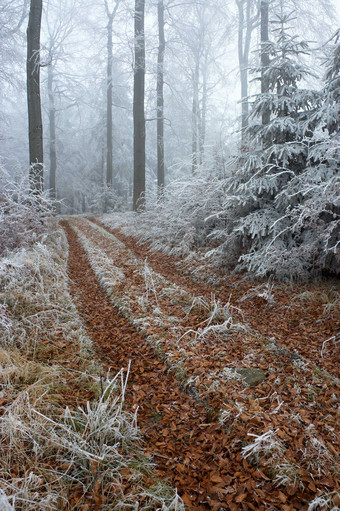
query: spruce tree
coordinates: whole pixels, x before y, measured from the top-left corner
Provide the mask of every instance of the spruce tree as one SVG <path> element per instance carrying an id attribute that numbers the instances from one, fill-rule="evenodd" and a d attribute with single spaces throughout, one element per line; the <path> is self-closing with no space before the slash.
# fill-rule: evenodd
<path id="1" fill-rule="evenodd" d="M 299 83 L 308 74 L 308 70 L 302 62 L 302 56 L 308 52 L 307 44 L 290 35 L 289 25 L 293 15 L 281 13 L 272 23 L 272 33 L 277 40 L 268 42 L 270 57 L 269 65 L 261 72 L 268 85 L 267 91 L 257 95 L 252 106 L 247 134 L 250 144 L 249 152 L 240 156 L 237 161 L 235 171 L 229 181 L 226 200 L 226 219 L 230 229 L 225 242 L 228 251 L 233 248 L 241 255 L 238 268 L 251 270 L 259 276 L 274 274 L 281 279 L 304 270 L 304 262 L 298 258 L 292 266 L 291 252 L 299 242 L 292 231 L 288 211 L 302 200 L 301 194 L 293 195 L 287 192 L 291 181 L 305 170 L 308 159 L 308 137 L 312 136 L 312 118 L 321 95 L 315 91 L 299 88 Z M 263 112 L 269 112 L 267 123 L 263 124 Z"/>
<path id="2" fill-rule="evenodd" d="M 340 29 L 332 39 L 333 44 L 327 48 L 328 54 L 326 61 L 325 87 L 322 92 L 322 101 L 311 121 L 313 128 L 313 135 L 308 142 L 309 151 L 307 165 L 303 173 L 295 177 L 291 182 L 287 192 L 292 196 L 301 196 L 300 202 L 293 207 L 289 213 L 291 225 L 291 230 L 300 241 L 299 246 L 295 248 L 302 253 L 310 274 L 313 271 L 319 272 L 323 270 L 334 273 L 340 271 L 340 177 L 339 173 L 340 165 L 340 40 Z"/>

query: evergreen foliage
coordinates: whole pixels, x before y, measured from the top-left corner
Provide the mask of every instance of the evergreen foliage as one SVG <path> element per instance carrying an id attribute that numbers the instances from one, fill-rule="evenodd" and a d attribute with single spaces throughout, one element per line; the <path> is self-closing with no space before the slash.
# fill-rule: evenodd
<path id="1" fill-rule="evenodd" d="M 274 275 L 280 279 L 305 277 L 314 272 L 324 269 L 335 271 L 339 254 L 337 232 L 339 228 L 338 199 L 336 191 L 339 187 L 339 179 L 337 175 L 339 160 L 338 116 L 339 110 L 339 44 L 334 50 L 328 67 L 326 87 L 323 93 L 299 88 L 298 83 L 309 73 L 299 59 L 307 52 L 307 45 L 290 36 L 287 26 L 291 19 L 291 15 L 282 15 L 277 18 L 274 31 L 277 35 L 277 41 L 269 43 L 271 59 L 269 67 L 264 73 L 269 85 L 269 92 L 258 95 L 253 103 L 247 135 L 250 142 L 249 150 L 231 164 L 231 175 L 226 184 L 226 195 L 224 204 L 226 227 L 222 233 L 219 227 L 213 235 L 218 239 L 224 239 L 218 250 L 224 254 L 234 253 L 239 256 L 238 269 L 248 269 L 258 276 Z M 262 126 L 261 117 L 265 109 L 270 112 L 269 124 Z"/>
<path id="2" fill-rule="evenodd" d="M 292 20 L 292 14 L 282 14 L 275 19 L 273 32 L 276 40 L 268 43 L 270 51 L 270 63 L 264 74 L 269 86 L 268 92 L 259 94 L 254 98 L 246 134 L 249 145 L 248 151 L 229 161 L 226 172 L 216 168 L 216 162 L 204 165 L 190 180 L 175 182 L 167 186 L 161 198 L 153 200 L 148 194 L 147 211 L 134 220 L 140 240 L 150 242 L 155 250 L 162 250 L 171 255 L 188 255 L 195 246 L 214 245 L 206 255 L 215 258 L 218 262 L 235 267 L 237 271 L 246 270 L 259 277 L 273 276 L 281 280 L 306 278 L 324 271 L 337 272 L 339 267 L 340 188 L 339 167 L 339 59 L 340 48 L 338 31 L 328 55 L 324 90 L 316 91 L 299 86 L 310 72 L 303 63 L 303 57 L 308 51 L 307 44 L 290 35 L 289 24 Z M 264 110 L 270 113 L 268 124 L 262 124 Z"/>

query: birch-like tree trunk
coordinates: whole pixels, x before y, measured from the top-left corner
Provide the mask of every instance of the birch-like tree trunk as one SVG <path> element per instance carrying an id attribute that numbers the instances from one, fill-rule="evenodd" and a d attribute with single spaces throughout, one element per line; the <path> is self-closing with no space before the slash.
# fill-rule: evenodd
<path id="1" fill-rule="evenodd" d="M 247 144 L 245 132 L 248 125 L 249 106 L 248 97 L 248 77 L 249 55 L 251 40 L 251 36 L 254 29 L 258 22 L 258 11 L 254 14 L 254 10 L 256 2 L 253 0 L 236 0 L 239 15 L 238 28 L 238 54 L 241 88 L 241 106 L 242 110 L 241 119 L 241 144 L 244 148 Z"/>
<path id="2" fill-rule="evenodd" d="M 196 172 L 198 167 L 199 145 L 199 81 L 199 75 L 200 53 L 200 49 L 197 49 L 197 51 L 195 54 L 195 67 L 193 75 L 193 90 L 192 113 L 192 174 L 194 175 Z"/>
<path id="3" fill-rule="evenodd" d="M 160 191 L 164 187 L 165 179 L 164 150 L 164 75 L 164 61 L 165 45 L 164 22 L 164 5 L 163 0 L 158 0 L 158 25 L 159 43 L 158 50 L 157 73 L 157 182 Z"/>
<path id="4" fill-rule="evenodd" d="M 112 93 L 113 89 L 112 80 L 112 68 L 113 60 L 112 39 L 112 35 L 113 19 L 114 18 L 110 17 L 107 26 L 107 147 L 106 164 L 107 162 L 106 180 L 107 186 L 111 187 L 113 179 L 113 130 L 112 107 Z"/>
<path id="5" fill-rule="evenodd" d="M 43 162 L 43 132 L 41 108 L 40 85 L 40 39 L 42 8 L 42 0 L 31 0 L 27 33 L 27 90 L 28 112 L 29 157 L 30 166 L 29 173 L 30 186 L 33 193 L 41 193 L 44 187 Z"/>
<path id="6" fill-rule="evenodd" d="M 202 89 L 200 105 L 198 123 L 199 121 L 199 164 L 201 165 L 203 164 L 205 147 L 206 131 L 207 104 L 208 94 L 207 86 L 208 64 L 207 53 L 202 66 Z"/>
<path id="7" fill-rule="evenodd" d="M 48 67 L 48 91 L 49 105 L 48 109 L 49 125 L 49 134 L 50 138 L 49 143 L 50 166 L 49 181 L 49 187 L 52 199 L 56 199 L 56 174 L 57 166 L 56 143 L 56 114 L 54 92 L 54 69 L 52 63 Z"/>
<path id="8" fill-rule="evenodd" d="M 144 108 L 145 86 L 145 46 L 144 23 L 145 0 L 135 0 L 135 50 L 134 73 L 133 117 L 134 123 L 134 179 L 133 202 L 133 207 L 134 211 L 144 207 L 144 200 L 143 195 L 145 192 L 145 115 Z"/>
<path id="9" fill-rule="evenodd" d="M 104 0 L 105 9 L 108 20 L 107 27 L 107 101 L 107 131 L 106 160 L 106 183 L 108 187 L 111 187 L 113 183 L 113 124 L 112 111 L 113 89 L 113 38 L 112 34 L 113 26 L 113 22 L 115 17 L 121 0 L 115 0 L 114 6 L 110 9 L 108 0 Z"/>

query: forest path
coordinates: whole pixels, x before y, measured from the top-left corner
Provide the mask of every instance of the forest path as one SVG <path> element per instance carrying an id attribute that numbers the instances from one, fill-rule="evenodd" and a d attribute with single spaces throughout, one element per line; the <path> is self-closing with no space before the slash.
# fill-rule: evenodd
<path id="1" fill-rule="evenodd" d="M 199 259 L 191 258 L 189 264 L 184 264 L 183 260 L 167 256 L 159 252 L 151 251 L 148 244 L 138 243 L 138 239 L 124 235 L 118 228 L 110 229 L 110 222 L 104 226 L 95 218 L 90 219 L 108 230 L 140 259 L 147 259 L 149 264 L 153 269 L 195 296 L 204 296 L 209 299 L 212 294 L 224 304 L 231 298 L 233 305 L 241 309 L 245 321 L 265 338 L 272 339 L 291 351 L 297 352 L 308 360 L 339 378 L 340 354 L 339 344 L 333 341 L 340 336 L 340 311 L 339 307 L 340 279 L 317 280 L 305 283 L 278 284 L 273 285 L 268 282 L 246 279 L 222 269 L 217 276 L 218 268 L 209 268 L 209 259 L 203 265 Z"/>
<path id="2" fill-rule="evenodd" d="M 337 464 L 334 427 L 337 423 L 332 397 L 338 382 L 331 380 L 328 385 L 306 368 L 300 358 L 294 358 L 290 352 L 265 344 L 263 339 L 241 322 L 237 311 L 216 302 L 197 300 L 189 288 L 185 290 L 154 271 L 112 234 L 82 218 L 69 219 L 72 229 L 66 227 L 70 248 L 69 270 L 74 292 L 79 295 L 88 330 L 96 345 L 98 353 L 107 367 L 118 370 L 132 360 L 128 399 L 131 407 L 139 406 L 138 417 L 145 441 L 146 451 L 154 456 L 159 475 L 177 487 L 189 509 L 307 509 L 308 504 L 319 491 L 335 490 L 334 468 Z M 255 387 L 246 386 L 234 370 L 250 366 L 264 370 L 265 380 Z M 249 457 L 242 456 L 241 447 L 254 440 L 246 434 L 260 435 L 272 431 L 269 445 L 263 445 Z M 280 479 L 292 477 L 285 488 L 275 486 L 271 480 L 281 475 L 273 472 L 274 465 L 282 467 L 285 461 L 297 470 L 296 478 L 282 473 Z M 326 452 L 312 446 L 314 437 L 322 440 Z M 313 395 L 313 403 L 301 390 L 301 386 Z M 221 411 L 223 427 L 216 419 Z M 283 383 L 288 376 L 291 380 L 289 386 Z M 306 430 L 308 425 L 313 425 L 313 432 Z M 195 399 L 184 392 L 184 386 Z M 319 467 L 321 460 L 324 468 L 320 472 Z M 204 327 L 216 327 L 205 332 Z M 287 418 L 293 422 L 287 428 Z M 231 312 L 235 313 L 237 320 L 233 320 Z M 319 392 L 312 393 L 315 386 Z M 306 451 L 302 457 L 301 448 Z"/>

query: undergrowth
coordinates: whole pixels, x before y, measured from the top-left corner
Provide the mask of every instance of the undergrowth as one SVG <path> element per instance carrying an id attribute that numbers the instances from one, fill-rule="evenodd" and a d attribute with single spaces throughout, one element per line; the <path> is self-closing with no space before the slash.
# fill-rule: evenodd
<path id="1" fill-rule="evenodd" d="M 94 505 L 99 509 L 146 509 L 181 510 L 183 505 L 175 490 L 152 477 L 152 463 L 143 456 L 136 416 L 126 412 L 124 404 L 128 374 L 122 370 L 117 375 L 103 374 L 103 370 L 94 360 L 91 344 L 69 292 L 67 273 L 68 248 L 65 235 L 52 220 L 42 239 L 20 247 L 14 252 L 6 251 L 6 257 L 0 259 L 0 508 L 7 511 L 18 510 L 33 510 L 89 509 Z"/>

